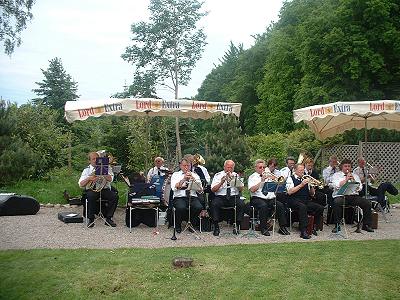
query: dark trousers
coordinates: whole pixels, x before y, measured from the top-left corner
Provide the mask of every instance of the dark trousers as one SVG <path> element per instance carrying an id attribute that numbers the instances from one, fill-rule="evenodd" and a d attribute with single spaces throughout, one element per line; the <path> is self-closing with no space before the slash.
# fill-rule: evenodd
<path id="1" fill-rule="evenodd" d="M 257 197 L 251 197 L 250 204 L 254 207 L 256 211 L 258 211 L 260 222 L 260 226 L 261 230 L 267 229 L 267 220 L 272 214 L 274 210 L 275 202 L 276 204 L 276 210 L 275 214 L 278 220 L 280 227 L 287 226 L 287 222 L 285 214 L 284 206 L 281 202 L 277 201 L 273 198 L 274 199 L 265 199 Z"/>
<path id="2" fill-rule="evenodd" d="M 382 207 L 386 207 L 385 198 L 385 193 L 387 192 L 391 194 L 392 195 L 396 195 L 398 194 L 398 190 L 389 182 L 383 182 L 377 188 L 371 187 L 373 186 L 368 186 L 368 191 L 370 195 L 377 196 L 377 201 L 380 203 Z M 364 183 L 362 191 L 358 194 L 361 196 L 365 196 L 365 185 Z"/>
<path id="3" fill-rule="evenodd" d="M 88 212 L 88 216 L 86 216 L 90 219 L 94 219 L 94 215 L 99 211 L 99 205 L 100 205 L 97 201 L 100 197 L 100 193 L 101 195 L 102 202 L 107 203 L 105 207 L 105 211 L 102 210 L 103 215 L 107 218 L 112 218 L 116 209 L 118 203 L 117 198 L 117 196 L 115 192 L 109 189 L 103 189 L 99 192 L 95 192 L 91 190 L 87 190 L 86 192 L 88 203 L 88 208 L 87 206 Z"/>
<path id="4" fill-rule="evenodd" d="M 315 225 L 320 224 L 320 221 L 322 217 L 324 208 L 323 206 L 314 202 L 302 199 L 295 198 L 291 198 L 288 203 L 288 206 L 298 212 L 299 220 L 299 228 L 301 231 L 306 230 L 308 223 L 308 214 L 310 214 L 314 216 L 314 223 Z"/>
<path id="5" fill-rule="evenodd" d="M 221 207 L 234 207 L 236 202 L 236 223 L 240 223 L 242 221 L 244 213 L 244 209 L 245 205 L 243 200 L 241 200 L 239 195 L 234 196 L 230 196 L 228 199 L 226 196 L 221 196 L 215 195 L 215 197 L 212 201 L 210 205 L 210 210 L 212 218 L 214 222 L 218 222 L 220 221 L 221 211 Z"/>
<path id="6" fill-rule="evenodd" d="M 180 227 L 183 219 L 187 212 L 189 205 L 189 198 L 187 197 L 176 197 L 173 201 L 173 206 L 174 206 L 176 210 L 175 214 L 176 218 L 176 227 Z M 195 197 L 190 197 L 190 207 L 191 223 L 194 223 L 196 219 L 199 215 L 203 207 L 199 200 L 199 198 Z"/>
<path id="7" fill-rule="evenodd" d="M 328 205 L 332 207 L 333 205 L 333 198 L 332 196 L 333 190 L 327 186 L 326 186 L 320 191 L 323 193 L 327 196 L 327 199 Z"/>
<path id="8" fill-rule="evenodd" d="M 371 225 L 372 223 L 371 206 L 371 202 L 360 196 L 356 195 L 350 195 L 346 196 L 342 196 L 336 197 L 334 199 L 333 211 L 334 217 L 334 223 L 339 223 L 342 218 L 343 210 L 343 205 L 358 206 L 362 209 L 363 213 L 363 224 L 366 225 Z"/>

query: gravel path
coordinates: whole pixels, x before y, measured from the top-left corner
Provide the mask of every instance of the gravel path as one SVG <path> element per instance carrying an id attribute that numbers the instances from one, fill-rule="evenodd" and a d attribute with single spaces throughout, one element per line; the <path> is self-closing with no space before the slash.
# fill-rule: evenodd
<path id="1" fill-rule="evenodd" d="M 237 244 L 276 243 L 287 242 L 309 242 L 331 240 L 340 240 L 344 238 L 331 234 L 332 225 L 324 227 L 317 237 L 313 236 L 311 240 L 304 240 L 299 237 L 298 229 L 294 227 L 291 236 L 282 236 L 277 233 L 273 236 L 267 237 L 261 235 L 257 232 L 257 238 L 242 236 L 248 231 L 242 231 L 239 236 L 223 235 L 230 232 L 232 230 L 223 224 L 220 237 L 214 237 L 211 232 L 201 233 L 201 239 L 196 239 L 195 234 L 187 233 L 178 234 L 176 241 L 171 241 L 172 231 L 164 225 L 159 226 L 159 233 L 155 233 L 153 228 L 142 225 L 133 229 L 131 234 L 125 224 L 125 209 L 118 207 L 114 219 L 118 226 L 114 228 L 106 226 L 99 219 L 93 229 L 84 228 L 83 223 L 66 224 L 58 220 L 57 215 L 60 211 L 68 211 L 81 213 L 81 208 L 54 208 L 42 207 L 36 215 L 30 216 L 0 216 L 0 249 L 20 249 L 59 248 L 69 249 L 78 248 L 101 248 L 105 249 L 122 248 L 147 248 L 180 247 Z M 373 233 L 355 233 L 353 226 L 347 225 L 348 240 L 398 239 L 400 239 L 400 208 L 393 208 L 387 216 L 388 224 L 383 220 L 381 212 L 379 216 L 378 229 Z"/>

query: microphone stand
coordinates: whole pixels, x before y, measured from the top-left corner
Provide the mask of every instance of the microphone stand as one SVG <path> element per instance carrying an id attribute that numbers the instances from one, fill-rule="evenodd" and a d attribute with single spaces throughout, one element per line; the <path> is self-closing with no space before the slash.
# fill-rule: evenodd
<path id="1" fill-rule="evenodd" d="M 201 238 L 198 234 L 198 233 L 193 226 L 191 222 L 191 202 L 192 198 L 191 194 L 192 188 L 194 184 L 198 184 L 193 180 L 195 179 L 191 179 L 189 182 L 188 186 L 187 191 L 189 191 L 188 200 L 188 220 L 185 227 L 182 231 L 182 233 L 186 231 L 187 230 L 190 232 L 195 234 L 196 236 L 196 238 L 201 239 Z"/>
<path id="2" fill-rule="evenodd" d="M 174 206 L 173 209 L 173 226 L 174 224 L 173 229 L 173 237 L 172 235 L 171 240 L 175 240 L 173 241 L 177 240 L 176 233 L 176 227 L 175 212 L 176 208 Z"/>

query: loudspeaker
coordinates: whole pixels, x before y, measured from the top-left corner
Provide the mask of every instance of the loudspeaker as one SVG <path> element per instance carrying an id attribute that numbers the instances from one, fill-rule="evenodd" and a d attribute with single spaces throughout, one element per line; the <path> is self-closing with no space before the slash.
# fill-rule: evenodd
<path id="1" fill-rule="evenodd" d="M 4 216 L 27 215 L 34 215 L 40 210 L 40 205 L 38 201 L 32 197 L 29 196 L 12 194 L 8 193 L 9 194 L 0 194 L 0 216 Z"/>

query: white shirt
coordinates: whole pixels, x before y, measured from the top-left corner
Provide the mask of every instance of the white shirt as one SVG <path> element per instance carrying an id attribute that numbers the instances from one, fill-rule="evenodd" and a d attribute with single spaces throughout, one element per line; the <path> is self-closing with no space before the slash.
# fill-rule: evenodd
<path id="1" fill-rule="evenodd" d="M 271 192 L 267 193 L 267 195 L 263 195 L 262 191 L 264 184 L 260 184 L 259 188 L 255 191 L 257 192 L 251 192 L 250 188 L 251 188 L 261 182 L 261 177 L 259 173 L 255 172 L 248 178 L 248 188 L 252 197 L 256 197 L 264 199 L 271 199 L 275 198 L 275 193 Z M 268 181 L 272 181 L 269 179 L 265 180 Z"/>
<path id="2" fill-rule="evenodd" d="M 292 175 L 292 171 L 288 168 L 290 167 L 285 167 L 281 169 L 280 172 L 280 176 L 282 176 L 286 179 Z"/>
<path id="3" fill-rule="evenodd" d="M 287 179 L 286 183 L 286 187 L 287 191 L 295 186 L 293 180 L 291 176 L 290 175 Z M 299 178 L 296 174 L 292 175 L 297 179 L 301 180 L 300 176 Z M 308 189 L 310 189 L 310 187 L 308 184 Z"/>
<path id="4" fill-rule="evenodd" d="M 81 182 L 83 181 L 94 174 L 95 172 L 95 167 L 94 167 L 91 165 L 90 165 L 84 169 L 81 174 L 80 178 L 78 182 L 78 183 L 81 188 Z M 111 183 L 113 181 L 114 175 L 112 171 L 112 167 L 110 165 L 108 168 L 108 175 L 111 175 L 111 182 L 108 181 L 107 182 L 104 188 L 105 189 L 111 189 Z M 86 187 L 85 188 L 86 190 Z"/>
<path id="5" fill-rule="evenodd" d="M 341 170 L 337 167 L 336 166 L 334 171 L 332 166 L 329 166 L 324 169 L 323 170 L 323 177 L 325 184 L 329 186 L 331 188 L 333 188 L 332 182 L 332 178 L 335 173 Z"/>
<path id="6" fill-rule="evenodd" d="M 226 175 L 225 171 L 221 171 L 221 172 L 216 173 L 214 177 L 213 178 L 211 185 L 211 189 L 220 183 L 223 176 L 224 177 Z M 225 196 L 227 193 L 227 182 L 225 181 L 222 185 L 219 190 L 215 192 L 215 195 L 221 196 Z M 231 191 L 230 195 L 232 196 L 239 195 L 239 191 L 237 187 L 231 187 Z M 241 180 L 237 173 L 232 171 L 231 176 L 234 178 L 236 175 L 238 180 Z"/>
<path id="7" fill-rule="evenodd" d="M 150 182 L 153 176 L 156 175 L 164 176 L 166 175 L 165 171 L 169 171 L 167 170 L 169 169 L 163 166 L 160 167 L 164 170 L 161 171 L 158 167 L 155 166 L 149 170 L 147 176 L 147 182 Z"/>
<path id="8" fill-rule="evenodd" d="M 173 197 L 186 197 L 186 190 L 184 189 L 178 189 L 176 188 L 176 184 L 184 178 L 185 174 L 182 170 L 175 172 L 172 174 L 171 181 L 171 188 L 173 191 Z M 193 173 L 192 174 L 193 178 L 194 176 L 194 183 L 192 184 L 196 184 L 200 187 L 202 186 L 200 178 L 197 174 Z M 190 193 L 192 197 L 197 197 L 197 195 L 196 191 L 192 190 L 191 189 Z"/>
<path id="9" fill-rule="evenodd" d="M 266 168 L 266 171 L 268 171 L 275 175 L 277 177 L 278 177 L 282 176 L 280 170 L 276 169 L 275 168 L 273 172 L 270 172 L 272 171 L 268 168 Z"/>
<path id="10" fill-rule="evenodd" d="M 211 178 L 209 174 L 207 169 L 203 166 L 201 165 L 196 166 L 199 167 L 202 171 L 205 177 L 205 179 L 208 185 L 209 183 L 210 185 Z M 194 170 L 194 167 L 193 168 Z"/>
<path id="11" fill-rule="evenodd" d="M 339 171 L 334 174 L 332 178 L 332 183 L 334 190 L 333 194 L 332 195 L 333 198 L 340 196 L 341 195 L 337 195 L 338 190 L 341 188 L 340 183 L 340 182 L 344 180 L 346 176 L 342 171 Z M 353 173 L 354 180 L 359 183 L 359 190 L 363 189 L 362 188 L 361 180 L 357 174 Z M 359 194 L 356 192 L 352 194 L 355 195 Z"/>

